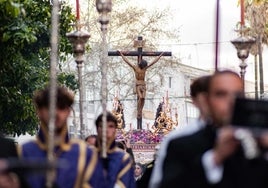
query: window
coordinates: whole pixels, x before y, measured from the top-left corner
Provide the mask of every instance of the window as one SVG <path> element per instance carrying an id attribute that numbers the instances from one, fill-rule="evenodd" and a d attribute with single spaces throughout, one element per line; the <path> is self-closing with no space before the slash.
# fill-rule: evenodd
<path id="1" fill-rule="evenodd" d="M 169 77 L 169 88 L 173 87 L 172 86 L 172 77 Z"/>

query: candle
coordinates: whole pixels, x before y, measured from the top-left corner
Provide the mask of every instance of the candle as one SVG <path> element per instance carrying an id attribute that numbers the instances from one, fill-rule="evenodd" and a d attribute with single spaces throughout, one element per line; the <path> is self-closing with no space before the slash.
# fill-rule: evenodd
<path id="1" fill-rule="evenodd" d="M 80 20 L 80 11 L 79 4 L 79 0 L 76 0 L 76 20 Z"/>
<path id="2" fill-rule="evenodd" d="M 241 6 L 240 4 L 241 10 L 241 27 L 243 27 L 245 23 L 244 18 L 244 0 L 240 0 L 240 2 Z"/>

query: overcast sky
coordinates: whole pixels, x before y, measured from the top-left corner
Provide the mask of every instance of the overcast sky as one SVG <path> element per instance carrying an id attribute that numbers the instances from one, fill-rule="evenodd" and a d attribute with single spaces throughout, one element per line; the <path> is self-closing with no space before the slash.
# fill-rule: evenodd
<path id="1" fill-rule="evenodd" d="M 162 0 L 133 0 L 137 6 L 146 6 L 152 9 L 157 8 L 162 8 L 169 5 L 174 15 L 174 19 L 169 24 L 176 24 L 180 26 L 180 34 L 181 40 L 179 44 L 174 44 L 172 48 L 172 53 L 178 55 L 182 58 L 182 62 L 189 65 L 202 68 L 214 69 L 215 51 L 215 46 L 213 43 L 215 40 L 215 31 L 216 9 L 216 0 Z M 238 72 L 240 71 L 239 65 L 240 61 L 237 57 L 236 50 L 230 41 L 238 37 L 234 30 L 236 25 L 240 20 L 240 8 L 237 0 L 220 0 L 220 40 L 219 66 L 225 68 L 231 68 Z M 254 74 L 253 57 L 249 57 L 247 61 L 248 65 L 246 75 L 246 80 L 254 80 Z M 264 56 L 264 62 L 266 62 L 267 57 Z M 264 69 L 266 67 L 266 63 L 264 63 Z M 266 75 L 264 77 L 267 81 Z"/>
<path id="2" fill-rule="evenodd" d="M 149 10 L 159 9 L 163 9 L 167 7 L 170 7 L 173 19 L 169 21 L 167 26 L 173 25 L 180 28 L 180 43 L 171 45 L 171 48 L 169 44 L 163 44 L 159 46 L 159 50 L 168 50 L 172 51 L 172 54 L 181 58 L 183 63 L 200 68 L 209 69 L 214 69 L 215 55 L 215 31 L 216 9 L 216 4 L 217 0 L 141 0 L 129 0 L 128 2 L 136 5 L 137 6 L 144 7 Z M 239 63 L 241 63 L 236 54 L 236 50 L 230 41 L 239 37 L 234 30 L 237 24 L 240 20 L 240 8 L 238 5 L 238 0 L 220 0 L 220 26 L 219 67 L 230 68 L 240 73 Z M 245 79 L 252 81 L 254 80 L 254 60 L 251 55 L 246 61 L 248 65 L 246 71 Z M 267 47 L 264 54 L 263 52 L 264 72 L 267 66 L 268 54 Z M 265 83 L 268 83 L 268 75 L 264 74 Z M 84 3 L 87 4 L 87 0 L 80 0 L 80 3 Z M 75 0 L 69 0 L 70 2 L 75 4 Z"/>

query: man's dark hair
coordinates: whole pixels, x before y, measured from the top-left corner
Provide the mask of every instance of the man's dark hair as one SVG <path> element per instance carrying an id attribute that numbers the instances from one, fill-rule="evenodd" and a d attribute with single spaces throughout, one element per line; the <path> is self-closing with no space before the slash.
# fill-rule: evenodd
<path id="1" fill-rule="evenodd" d="M 57 95 L 56 104 L 57 108 L 63 109 L 66 108 L 71 107 L 74 101 L 74 97 L 73 92 L 72 92 L 68 89 L 67 88 L 62 86 L 58 86 L 56 89 Z M 44 88 L 46 89 L 42 89 L 36 92 L 34 95 L 33 102 L 34 100 L 35 106 L 39 109 L 45 107 L 47 108 L 49 105 L 49 87 Z"/>
<path id="2" fill-rule="evenodd" d="M 116 146 L 123 150 L 127 149 L 126 148 L 126 146 L 124 142 L 122 141 L 116 141 Z"/>
<path id="3" fill-rule="evenodd" d="M 85 139 L 86 142 L 89 138 L 93 138 L 97 139 L 97 135 L 94 134 L 87 136 Z"/>
<path id="4" fill-rule="evenodd" d="M 137 162 L 137 163 L 134 164 L 138 166 L 141 168 L 142 172 L 142 175 L 145 171 L 145 168 L 143 164 Z"/>
<path id="5" fill-rule="evenodd" d="M 194 80 L 190 86 L 190 93 L 191 97 L 196 98 L 199 93 L 203 92 L 207 92 L 208 91 L 209 83 L 210 78 L 211 80 L 211 75 L 206 75 L 208 76 L 203 76 L 198 78 Z"/>
<path id="6" fill-rule="evenodd" d="M 118 125 L 116 117 L 110 112 L 107 112 L 107 116 L 106 119 L 107 117 L 107 122 L 114 122 L 117 128 Z M 98 126 L 101 126 L 102 122 L 102 120 L 103 114 L 100 114 L 97 118 L 95 122 L 96 127 L 98 128 Z"/>

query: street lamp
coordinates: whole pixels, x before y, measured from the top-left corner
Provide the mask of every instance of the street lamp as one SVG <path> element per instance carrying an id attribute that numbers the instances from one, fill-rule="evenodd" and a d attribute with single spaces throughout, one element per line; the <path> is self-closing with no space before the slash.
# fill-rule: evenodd
<path id="1" fill-rule="evenodd" d="M 111 12 L 112 4 L 111 0 L 96 0 L 96 8 L 100 16 L 98 20 L 101 25 L 102 37 L 102 45 L 101 64 L 101 76 L 102 74 L 101 82 L 101 86 L 102 106 L 103 113 L 102 120 L 102 149 L 101 154 L 103 158 L 107 158 L 106 138 L 107 112 L 106 110 L 107 106 L 107 63 L 108 63 L 107 59 L 108 53 L 106 36 L 107 32 L 107 28 L 109 21 L 109 17 L 108 13 Z"/>
<path id="2" fill-rule="evenodd" d="M 109 17 L 108 13 L 111 12 L 112 6 L 112 1 L 110 0 L 96 0 L 96 8 L 98 12 L 100 15 L 100 17 L 98 21 L 100 22 L 101 26 L 101 31 L 107 31 L 107 26 L 109 22 Z"/>
<path id="3" fill-rule="evenodd" d="M 255 39 L 251 37 L 247 36 L 243 36 L 243 33 L 241 36 L 236 39 L 232 40 L 231 42 L 235 47 L 237 50 L 237 55 L 241 62 L 239 65 L 239 66 L 241 70 L 240 72 L 241 78 L 243 82 L 243 90 L 245 87 L 245 76 L 247 64 L 245 61 L 248 57 L 250 50 L 253 44 L 255 43 Z"/>
<path id="4" fill-rule="evenodd" d="M 69 33 L 66 34 L 67 37 L 71 43 L 73 48 L 74 58 L 75 56 L 75 61 L 77 64 L 78 73 L 79 87 L 79 99 L 80 119 L 80 134 L 82 139 L 86 138 L 85 137 L 85 127 L 83 119 L 84 109 L 84 94 L 83 96 L 84 90 L 82 76 L 82 70 L 83 66 L 85 49 L 85 45 L 88 40 L 90 36 L 89 33 L 85 32 L 86 31 L 81 31 L 81 26 L 78 21 L 76 29 L 76 31 Z"/>
<path id="5" fill-rule="evenodd" d="M 243 89 L 245 92 L 245 75 L 247 64 L 245 61 L 248 57 L 250 50 L 252 46 L 255 42 L 255 39 L 249 36 L 245 36 L 245 34 L 248 30 L 245 26 L 245 5 L 244 0 L 240 0 L 240 6 L 241 10 L 240 12 L 241 16 L 240 25 L 240 29 L 239 31 L 241 35 L 240 37 L 231 41 L 231 42 L 235 47 L 237 50 L 237 55 L 241 62 L 239 65 L 239 66 L 241 70 L 240 72 L 241 78 L 243 82 Z"/>

